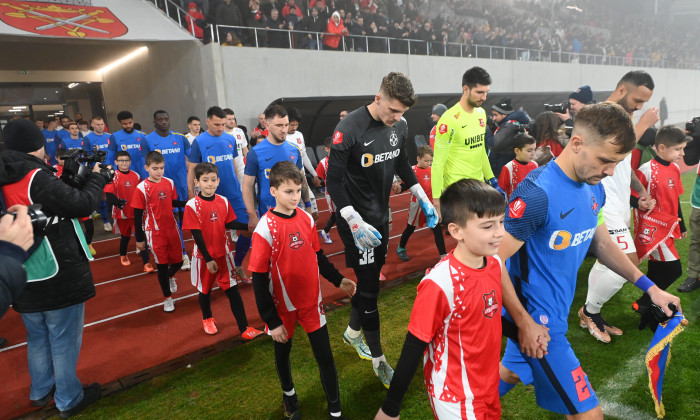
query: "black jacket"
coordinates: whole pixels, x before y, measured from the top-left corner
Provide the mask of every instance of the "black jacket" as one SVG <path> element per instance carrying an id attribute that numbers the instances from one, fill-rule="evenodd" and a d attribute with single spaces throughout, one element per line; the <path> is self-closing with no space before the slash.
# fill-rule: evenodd
<path id="1" fill-rule="evenodd" d="M 88 216 L 97 208 L 105 183 L 104 179 L 100 174 L 90 173 L 81 189 L 72 188 L 54 175 L 54 170 L 37 157 L 24 153 L 13 151 L 6 151 L 0 155 L 0 186 L 6 186 L 20 181 L 32 170 L 39 169 L 30 185 L 29 194 L 33 203 L 41 204 L 44 212 L 64 219 L 46 229 L 46 236 L 54 253 L 59 269 L 55 276 L 45 280 L 29 282 L 21 294 L 13 303 L 14 309 L 19 312 L 36 312 L 60 309 L 84 302 L 96 295 L 89 264 L 75 231 L 71 218 Z M 35 237 L 35 242 L 41 241 L 41 237 Z"/>
<path id="2" fill-rule="evenodd" d="M 25 285 L 27 276 L 22 264 L 27 257 L 26 252 L 18 246 L 6 241 L 0 241 L 0 318 L 3 316 L 16 297 L 19 296 Z"/>
<path id="3" fill-rule="evenodd" d="M 503 166 L 515 158 L 513 140 L 518 133 L 521 126 L 527 125 L 530 121 L 529 115 L 525 111 L 519 110 L 510 114 L 502 120 L 494 134 L 492 143 L 486 142 L 490 149 L 489 158 L 490 163 L 494 176 L 498 178 Z"/>

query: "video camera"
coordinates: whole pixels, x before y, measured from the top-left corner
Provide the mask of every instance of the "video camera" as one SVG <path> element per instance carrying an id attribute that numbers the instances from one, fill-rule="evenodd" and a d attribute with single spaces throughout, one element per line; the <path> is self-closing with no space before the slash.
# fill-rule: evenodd
<path id="1" fill-rule="evenodd" d="M 570 104 L 567 102 L 563 103 L 555 104 L 544 104 L 545 111 L 549 111 L 560 114 L 564 114 L 567 113 L 570 108 Z"/>
<path id="2" fill-rule="evenodd" d="M 686 122 L 685 129 L 688 133 L 694 136 L 696 136 L 696 129 L 698 134 L 700 134 L 700 122 L 700 115 L 699 117 L 695 117 L 690 120 L 690 121 Z"/>
<path id="3" fill-rule="evenodd" d="M 108 165 L 104 164 L 107 152 L 105 151 L 94 151 L 91 153 L 82 149 L 74 149 L 64 156 L 64 167 L 61 179 L 67 184 L 75 188 L 81 188 L 89 174 L 92 172 L 92 166 L 98 162 L 100 169 L 100 173 L 105 179 L 107 183 L 111 183 L 114 177 L 114 173 Z"/>
<path id="4" fill-rule="evenodd" d="M 44 229 L 48 226 L 49 222 L 49 218 L 41 209 L 41 204 L 35 204 L 28 206 L 28 214 L 30 217 L 33 229 L 33 231 L 37 234 L 44 231 Z M 17 212 L 9 212 L 2 210 L 4 211 L 0 211 L 0 218 L 6 214 L 11 215 L 16 219 Z"/>

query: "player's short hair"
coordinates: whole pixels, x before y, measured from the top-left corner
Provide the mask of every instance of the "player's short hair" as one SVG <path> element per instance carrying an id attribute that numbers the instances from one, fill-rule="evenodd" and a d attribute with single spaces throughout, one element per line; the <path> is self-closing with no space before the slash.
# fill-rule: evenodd
<path id="1" fill-rule="evenodd" d="M 83 125 L 87 126 L 89 125 L 88 121 L 82 120 L 81 120 L 76 123 L 80 126 Z"/>
<path id="2" fill-rule="evenodd" d="M 675 146 L 684 143 L 688 141 L 686 134 L 680 128 L 670 125 L 666 125 L 661 127 L 658 131 L 655 137 L 655 146 L 662 144 L 668 147 Z"/>
<path id="3" fill-rule="evenodd" d="M 102 116 L 96 115 L 97 116 L 93 116 L 90 121 L 92 121 L 90 122 L 98 120 L 100 121 L 104 121 L 104 118 Z"/>
<path id="4" fill-rule="evenodd" d="M 224 108 L 223 110 L 225 114 L 225 115 L 229 116 L 227 115 L 235 115 L 234 111 L 232 109 L 228 108 Z"/>
<path id="5" fill-rule="evenodd" d="M 207 162 L 201 162 L 196 165 L 194 169 L 194 175 L 196 180 L 200 180 L 201 176 L 211 173 L 215 173 L 218 177 L 218 167 L 214 164 Z"/>
<path id="6" fill-rule="evenodd" d="M 332 139 L 329 135 L 329 137 L 326 137 L 323 142 L 324 147 L 329 148 L 330 150 L 332 143 Z"/>
<path id="7" fill-rule="evenodd" d="M 649 90 L 653 91 L 655 86 L 652 78 L 646 71 L 640 70 L 635 70 L 627 73 L 621 78 L 616 87 L 618 87 L 623 84 L 627 84 L 638 87 L 641 86 L 647 87 Z"/>
<path id="8" fill-rule="evenodd" d="M 471 89 L 478 85 L 490 85 L 492 82 L 491 78 L 487 71 L 480 67 L 476 66 L 469 69 L 463 74 L 462 81 L 462 86 L 466 86 Z"/>
<path id="9" fill-rule="evenodd" d="M 421 145 L 417 150 L 417 156 L 418 158 L 422 158 L 423 156 L 428 155 L 433 156 L 434 154 L 433 150 L 427 145 Z"/>
<path id="10" fill-rule="evenodd" d="M 130 111 L 124 110 L 126 111 L 120 111 L 117 115 L 117 119 L 119 122 L 130 119 L 133 119 L 133 115 Z"/>
<path id="11" fill-rule="evenodd" d="M 201 122 L 201 120 L 196 116 L 190 116 L 187 120 L 187 124 L 189 125 L 190 123 L 194 121 L 198 121 Z"/>
<path id="12" fill-rule="evenodd" d="M 411 107 L 415 105 L 417 101 L 417 96 L 410 80 L 405 74 L 398 72 L 391 72 L 383 78 L 380 87 L 380 91 L 389 97 L 397 100 L 406 106 Z"/>
<path id="13" fill-rule="evenodd" d="M 68 128 L 69 130 L 71 126 L 74 125 L 79 127 L 78 123 L 74 121 L 73 122 L 72 120 L 68 122 Z"/>
<path id="14" fill-rule="evenodd" d="M 611 140 L 613 144 L 618 147 L 618 153 L 628 153 L 636 146 L 636 136 L 632 120 L 626 110 L 621 106 L 615 103 L 605 102 L 596 104 L 586 105 L 576 115 L 572 132 L 572 136 L 578 134 L 583 130 L 590 134 L 596 134 L 602 140 Z"/>
<path id="15" fill-rule="evenodd" d="M 153 113 L 153 120 L 155 121 L 157 117 L 158 114 L 165 114 L 169 116 L 168 112 L 164 110 L 158 110 Z"/>
<path id="16" fill-rule="evenodd" d="M 34 122 L 39 122 L 39 121 L 43 122 L 45 121 L 43 117 L 36 117 L 34 120 Z"/>
<path id="17" fill-rule="evenodd" d="M 63 121 L 62 120 L 66 119 L 70 120 L 70 117 L 67 115 L 62 115 L 59 117 L 59 121 Z"/>
<path id="18" fill-rule="evenodd" d="M 278 104 L 272 104 L 265 109 L 264 114 L 266 120 L 270 120 L 277 116 L 278 117 L 283 118 L 288 116 L 287 110 L 282 106 Z"/>
<path id="19" fill-rule="evenodd" d="M 116 160 L 121 157 L 124 157 L 129 159 L 130 161 L 131 159 L 131 158 L 130 154 L 126 151 L 120 150 L 115 153 L 115 160 Z"/>
<path id="20" fill-rule="evenodd" d="M 502 195 L 495 189 L 483 182 L 473 179 L 462 179 L 447 187 L 442 194 L 440 198 L 440 208 L 444 226 L 454 223 L 459 226 L 464 226 L 475 214 L 478 218 L 499 216 L 505 213 L 505 204 Z"/>
<path id="21" fill-rule="evenodd" d="M 298 185 L 302 185 L 304 180 L 304 176 L 296 165 L 289 161 L 279 161 L 271 169 L 269 176 L 269 181 L 270 187 L 276 188 L 286 181 L 291 181 Z"/>
<path id="22" fill-rule="evenodd" d="M 210 119 L 215 116 L 219 118 L 224 119 L 226 118 L 226 115 L 222 108 L 218 106 L 211 106 L 207 111 L 207 119 Z"/>
<path id="23" fill-rule="evenodd" d="M 514 138 L 514 142 L 513 144 L 514 148 L 518 149 L 522 149 L 531 144 L 535 144 L 536 142 L 535 138 L 530 135 L 526 133 L 518 133 Z"/>
<path id="24" fill-rule="evenodd" d="M 155 164 L 165 163 L 165 160 L 163 156 L 160 152 L 156 151 L 151 151 L 146 154 L 145 159 L 145 165 L 148 166 Z"/>
<path id="25" fill-rule="evenodd" d="M 294 121 L 301 122 L 302 118 L 302 114 L 300 110 L 298 108 L 294 107 L 288 107 L 287 110 L 290 123 L 292 121 Z"/>

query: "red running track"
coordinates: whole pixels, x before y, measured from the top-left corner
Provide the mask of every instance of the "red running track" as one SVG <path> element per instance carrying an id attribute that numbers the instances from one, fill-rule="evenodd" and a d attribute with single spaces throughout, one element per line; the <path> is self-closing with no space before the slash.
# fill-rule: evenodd
<path id="1" fill-rule="evenodd" d="M 162 309 L 163 298 L 155 275 L 143 273 L 139 255 L 129 252 L 132 264 L 126 268 L 120 265 L 118 254 L 119 241 L 118 237 L 93 243 L 98 255 L 91 265 L 97 296 L 86 303 L 85 325 L 82 348 L 78 366 L 78 375 L 84 383 L 109 383 L 239 336 L 239 332 L 225 296 L 220 290 L 213 291 L 212 310 L 220 333 L 212 336 L 204 334 L 196 289 L 190 284 L 190 273 L 181 271 L 177 274 L 178 292 L 173 296 L 176 301 L 176 311 L 167 315 Z M 34 410 L 29 403 L 30 378 L 27 370 L 25 330 L 19 315 L 11 309 L 0 322 L 0 335 L 8 339 L 8 346 L 0 350 L 0 370 L 3 384 L 0 393 L 0 419 L 6 419 L 24 415 Z M 425 228 L 415 231 L 407 246 L 411 260 L 407 262 L 400 261 L 395 252 L 401 233 L 406 225 L 409 193 L 392 196 L 393 223 L 387 261 L 382 271 L 388 280 L 400 278 L 432 266 L 439 258 L 431 231 Z M 353 271 L 346 268 L 342 244 L 334 227 L 331 233 L 333 244 L 322 244 L 324 251 L 345 276 L 354 279 Z M 264 326 L 256 310 L 252 286 L 242 285 L 240 289 L 250 325 L 260 329 Z M 327 281 L 321 280 L 324 303 L 330 303 L 343 298 L 344 294 Z M 317 226 L 323 228 L 329 215 L 325 199 L 316 200 L 321 210 Z M 453 239 L 446 237 L 447 250 L 455 245 Z M 190 239 L 186 243 L 189 255 L 194 242 Z M 135 247 L 133 239 L 129 246 Z"/>

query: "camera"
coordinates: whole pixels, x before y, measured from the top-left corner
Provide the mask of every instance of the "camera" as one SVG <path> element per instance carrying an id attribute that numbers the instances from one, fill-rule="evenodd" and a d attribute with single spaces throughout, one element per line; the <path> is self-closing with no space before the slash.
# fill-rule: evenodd
<path id="1" fill-rule="evenodd" d="M 564 114 L 569 110 L 569 106 L 570 106 L 568 102 L 564 103 L 554 104 L 544 104 L 545 111 L 550 111 L 555 113 Z"/>
<path id="2" fill-rule="evenodd" d="M 109 166 L 104 164 L 107 152 L 105 151 L 95 151 L 91 153 L 82 149 L 74 149 L 64 156 L 64 167 L 61 179 L 67 184 L 75 188 L 81 188 L 86 179 L 92 171 L 92 167 L 95 163 L 99 163 L 100 173 L 105 179 L 107 183 L 111 183 L 114 177 L 114 173 Z"/>
<path id="3" fill-rule="evenodd" d="M 45 230 L 49 223 L 49 218 L 41 209 L 41 204 L 34 204 L 29 206 L 28 207 L 28 214 L 31 220 L 33 230 L 36 236 Z M 0 216 L 4 216 L 6 214 L 11 215 L 16 219 L 16 212 L 0 211 Z"/>
<path id="4" fill-rule="evenodd" d="M 690 120 L 690 121 L 686 122 L 685 129 L 686 131 L 692 135 L 694 135 L 700 126 L 700 117 L 695 117 Z"/>

